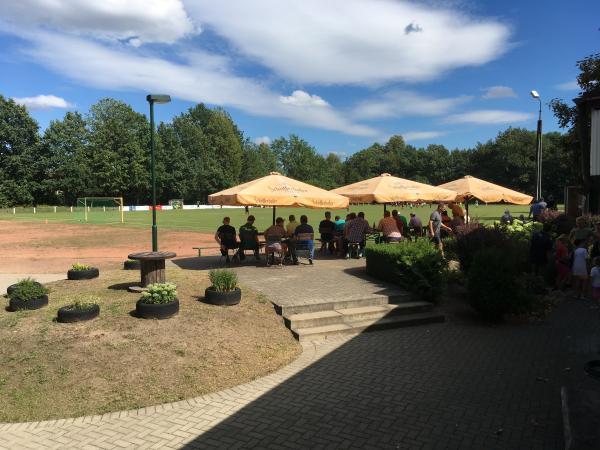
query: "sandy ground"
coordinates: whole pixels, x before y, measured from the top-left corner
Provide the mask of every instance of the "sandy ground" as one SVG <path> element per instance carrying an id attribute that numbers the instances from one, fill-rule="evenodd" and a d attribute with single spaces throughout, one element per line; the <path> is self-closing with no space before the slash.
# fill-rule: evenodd
<path id="1" fill-rule="evenodd" d="M 86 225 L 5 221 L 0 221 L 0 274 L 34 274 L 65 273 L 73 263 L 78 262 L 89 264 L 103 269 L 120 267 L 129 253 L 151 250 L 151 229 L 123 228 L 111 226 Z M 192 247 L 201 245 L 216 246 L 212 235 L 194 232 L 174 231 L 159 231 L 159 249 L 175 252 L 178 257 L 190 257 L 198 254 Z"/>

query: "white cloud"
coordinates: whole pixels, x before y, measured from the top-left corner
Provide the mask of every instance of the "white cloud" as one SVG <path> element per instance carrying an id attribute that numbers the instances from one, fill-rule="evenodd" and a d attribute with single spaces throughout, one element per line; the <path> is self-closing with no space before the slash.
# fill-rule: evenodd
<path id="1" fill-rule="evenodd" d="M 515 98 L 518 96 L 515 92 L 511 87 L 501 86 L 493 86 L 483 89 L 484 93 L 482 96 L 483 99 L 488 99 L 509 98 Z"/>
<path id="2" fill-rule="evenodd" d="M 329 104 L 320 97 L 316 95 L 312 95 L 304 91 L 300 90 L 296 90 L 289 96 L 280 96 L 280 101 L 285 104 L 303 107 L 308 106 L 317 106 L 319 107 L 326 106 Z"/>
<path id="3" fill-rule="evenodd" d="M 306 0 L 286 3 L 280 0 L 228 1 L 200 0 L 184 0 L 188 12 L 195 22 L 209 28 L 230 42 L 239 53 L 263 64 L 287 79 L 305 83 L 344 84 L 370 84 L 399 80 L 418 82 L 439 77 L 449 70 L 461 67 L 482 65 L 501 56 L 509 47 L 510 28 L 494 19 L 471 17 L 466 14 L 414 2 L 390 0 Z M 406 23 L 418 24 L 421 31 L 405 34 Z"/>
<path id="4" fill-rule="evenodd" d="M 526 113 L 516 111 L 496 110 L 477 110 L 464 113 L 450 115 L 443 120 L 444 123 L 453 124 L 510 124 L 516 122 L 522 122 L 534 119 L 534 114 Z"/>
<path id="5" fill-rule="evenodd" d="M 80 0 L 12 0 L 0 2 L 0 16 L 3 20 L 16 25 L 36 26 L 80 34 L 85 34 L 104 39 L 128 40 L 132 46 L 138 46 L 145 42 L 172 43 L 188 34 L 198 31 L 187 14 L 180 0 L 104 0 L 100 1 Z"/>
<path id="6" fill-rule="evenodd" d="M 68 108 L 73 106 L 64 99 L 60 97 L 53 95 L 39 95 L 32 97 L 12 98 L 17 104 L 24 105 L 27 109 L 32 110 L 43 110 L 55 108 Z"/>
<path id="7" fill-rule="evenodd" d="M 578 81 L 569 81 L 571 82 L 567 82 L 561 83 L 555 86 L 556 88 L 560 90 L 571 91 L 575 91 L 580 90 L 580 88 L 577 82 Z"/>
<path id="8" fill-rule="evenodd" d="M 448 133 L 441 131 L 409 131 L 401 134 L 405 141 L 414 141 L 421 140 L 430 139 L 446 135 Z"/>
<path id="9" fill-rule="evenodd" d="M 359 103 L 354 109 L 354 113 L 355 117 L 363 119 L 377 119 L 393 117 L 416 116 L 434 116 L 447 114 L 458 105 L 466 103 L 473 98 L 469 96 L 463 96 L 448 98 L 440 98 L 425 96 L 415 92 L 402 90 L 394 90 L 383 94 L 380 98 Z"/>
<path id="10" fill-rule="evenodd" d="M 260 137 L 256 137 L 253 141 L 253 142 L 258 145 L 263 144 L 271 145 L 272 139 L 268 136 L 262 136 Z"/>
<path id="11" fill-rule="evenodd" d="M 33 45 L 24 51 L 37 63 L 88 86 L 117 90 L 129 90 L 146 92 L 155 91 L 165 92 L 177 98 L 235 108 L 257 115 L 287 119 L 298 124 L 360 136 L 372 136 L 378 133 L 374 128 L 357 123 L 348 118 L 325 102 L 309 103 L 300 108 L 296 105 L 283 103 L 280 95 L 259 82 L 232 74 L 229 60 L 222 56 L 200 51 L 177 55 L 185 61 L 176 63 L 161 58 L 143 55 L 131 47 L 113 48 L 82 38 L 37 30 L 33 32 L 21 31 L 20 36 L 30 41 Z"/>

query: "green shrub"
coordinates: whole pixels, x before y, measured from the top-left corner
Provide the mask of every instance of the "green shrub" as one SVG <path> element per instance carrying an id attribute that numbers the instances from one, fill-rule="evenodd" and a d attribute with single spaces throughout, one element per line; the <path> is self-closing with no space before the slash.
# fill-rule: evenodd
<path id="1" fill-rule="evenodd" d="M 375 277 L 395 283 L 406 289 L 416 293 L 424 300 L 433 301 L 437 300 L 445 286 L 445 274 L 447 267 L 447 262 L 441 255 L 438 249 L 433 246 L 429 241 L 422 239 L 413 242 L 402 242 L 398 244 L 379 244 L 366 247 L 366 261 L 367 273 Z"/>
<path id="2" fill-rule="evenodd" d="M 238 282 L 236 273 L 230 270 L 224 269 L 214 269 L 209 272 L 209 276 L 211 284 L 217 292 L 227 292 L 235 290 Z"/>
<path id="3" fill-rule="evenodd" d="M 87 297 L 78 299 L 72 304 L 66 306 L 67 309 L 72 310 L 88 310 L 98 304 L 98 297 L 89 296 Z"/>
<path id="4" fill-rule="evenodd" d="M 472 308 L 485 319 L 494 322 L 502 321 L 506 314 L 529 314 L 539 309 L 541 297 L 545 292 L 544 281 L 542 277 L 524 273 L 520 273 L 511 256 L 503 249 L 491 247 L 477 251 L 472 260 L 472 264 L 468 273 L 468 301 Z"/>
<path id="5" fill-rule="evenodd" d="M 73 263 L 71 270 L 76 271 L 83 271 L 90 270 L 92 267 L 88 265 L 79 263 L 75 263 L 74 265 Z"/>
<path id="6" fill-rule="evenodd" d="M 457 246 L 457 242 L 456 238 L 451 236 L 452 237 L 446 237 L 442 239 L 443 248 L 445 257 L 447 260 L 451 260 L 458 261 Z"/>
<path id="7" fill-rule="evenodd" d="M 172 283 L 155 283 L 147 286 L 147 290 L 142 293 L 142 302 L 149 304 L 163 304 L 170 303 L 177 299 L 177 295 L 176 286 Z"/>
<path id="8" fill-rule="evenodd" d="M 41 297 L 49 293 L 49 291 L 46 287 L 42 286 L 30 278 L 28 278 L 19 281 L 14 289 L 9 296 L 12 300 L 13 299 L 24 301 L 30 301 Z"/>

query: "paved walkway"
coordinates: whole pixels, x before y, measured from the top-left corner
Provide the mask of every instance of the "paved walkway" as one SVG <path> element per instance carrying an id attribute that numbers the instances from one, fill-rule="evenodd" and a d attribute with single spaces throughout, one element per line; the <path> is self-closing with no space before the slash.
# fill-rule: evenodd
<path id="1" fill-rule="evenodd" d="M 365 269 L 365 259 L 349 259 L 327 258 L 325 259 L 316 259 L 313 265 L 303 263 L 297 266 L 275 266 L 267 267 L 263 258 L 260 262 L 248 261 L 241 265 L 233 265 L 232 269 L 237 272 L 240 283 L 260 292 L 267 296 L 272 302 L 281 307 L 311 304 L 311 303 L 338 302 L 375 297 L 402 297 L 409 298 L 407 292 L 392 284 L 367 276 Z M 175 259 L 173 263 L 183 268 L 193 270 L 201 270 L 211 267 L 219 267 L 219 257 L 214 257 Z"/>
<path id="2" fill-rule="evenodd" d="M 12 273 L 0 273 L 0 295 L 6 294 L 7 287 L 17 282 L 22 279 L 30 277 L 42 283 L 47 283 L 55 281 L 62 280 L 66 279 L 66 273 L 56 274 L 48 273 L 34 274 Z"/>
<path id="3" fill-rule="evenodd" d="M 560 305 L 544 323 L 495 326 L 481 325 L 461 303 L 450 303 L 446 309 L 448 323 L 371 333 L 308 346 L 298 360 L 274 374 L 225 391 L 182 402 L 101 416 L 38 423 L 0 425 L 0 449 L 38 448 L 82 449 L 145 448 L 259 448 L 440 449 L 563 449 L 560 386 L 598 387 L 599 381 L 586 377 L 582 369 L 584 361 L 598 356 L 600 348 L 599 310 L 589 302 L 567 300 Z"/>

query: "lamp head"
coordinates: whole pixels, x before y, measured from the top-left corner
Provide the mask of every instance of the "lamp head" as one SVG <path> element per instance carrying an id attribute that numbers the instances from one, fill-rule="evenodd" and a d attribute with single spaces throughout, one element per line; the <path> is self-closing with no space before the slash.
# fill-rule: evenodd
<path id="1" fill-rule="evenodd" d="M 168 103 L 172 100 L 171 99 L 169 95 L 155 94 L 150 94 L 146 96 L 146 101 L 160 104 L 163 103 Z"/>
<path id="2" fill-rule="evenodd" d="M 536 90 L 532 90 L 530 94 L 531 94 L 532 97 L 538 99 L 540 98 L 539 94 Z"/>

